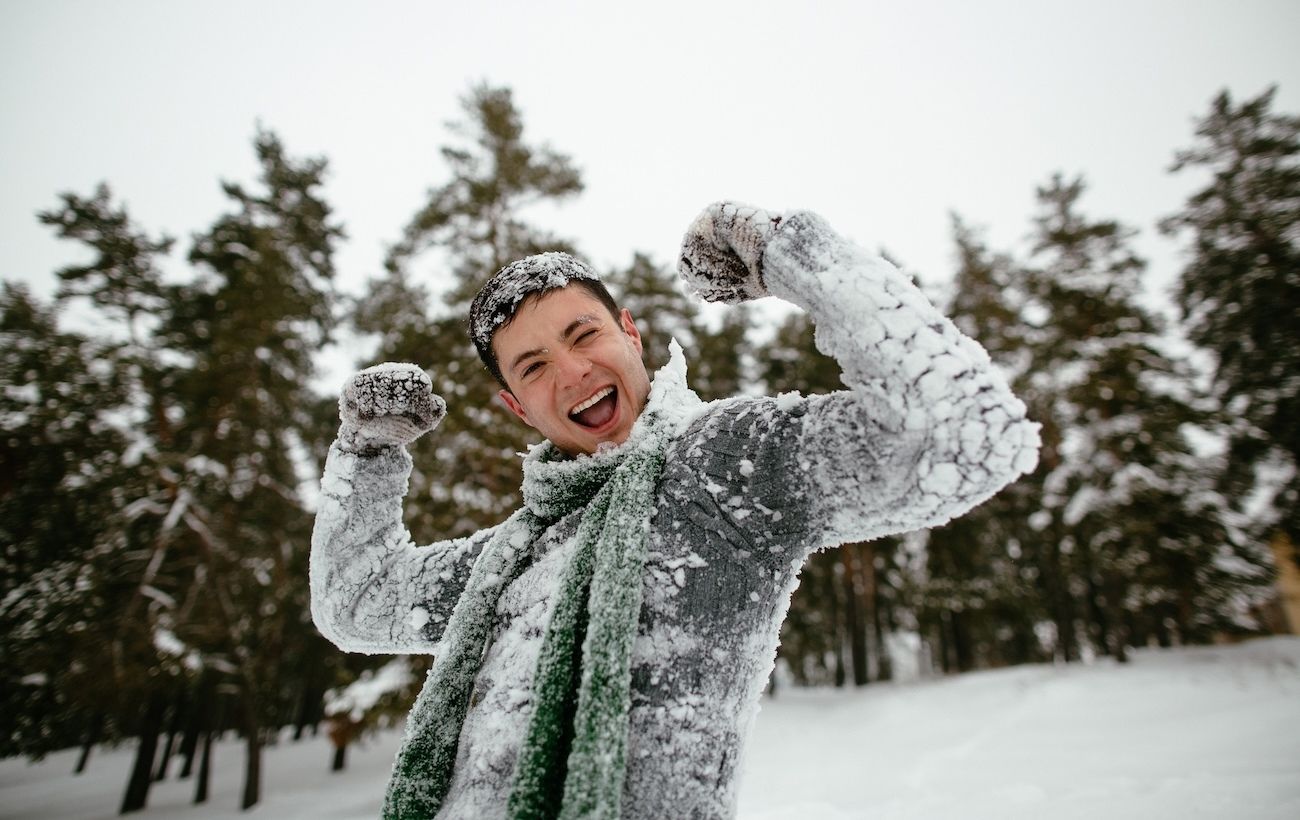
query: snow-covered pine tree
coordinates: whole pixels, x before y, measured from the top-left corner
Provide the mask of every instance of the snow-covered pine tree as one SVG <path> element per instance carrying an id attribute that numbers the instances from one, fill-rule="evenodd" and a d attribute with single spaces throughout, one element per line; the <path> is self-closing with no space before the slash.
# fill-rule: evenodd
<path id="1" fill-rule="evenodd" d="M 1215 478 L 1197 453 L 1194 427 L 1211 421 L 1189 366 L 1171 354 L 1159 317 L 1139 305 L 1140 276 L 1146 264 L 1129 247 L 1134 232 L 1113 221 L 1090 221 L 1077 208 L 1085 183 L 1056 175 L 1040 190 L 1025 316 L 1030 359 L 1019 390 L 1045 429 L 1040 470 L 1031 479 L 1041 481 L 1041 507 L 1027 518 L 1038 537 L 1030 540 L 1063 657 L 1076 657 L 1083 644 L 1124 661 L 1127 647 L 1173 631 L 1178 641 L 1201 641 L 1233 620 L 1224 596 L 1258 582 L 1253 557 L 1225 526 L 1223 498 L 1208 492 Z"/>
<path id="2" fill-rule="evenodd" d="M 26 753 L 34 757 L 87 740 L 111 739 L 132 731 L 135 715 L 121 698 L 139 694 L 140 679 L 116 659 L 138 658 L 149 650 L 147 632 L 119 621 L 132 575 L 141 569 L 117 548 L 123 544 L 117 505 L 132 492 L 132 471 L 123 458 L 130 439 L 117 421 L 130 406 L 125 382 L 110 361 L 121 346 L 59 329 L 57 308 L 40 303 L 25 287 L 6 283 L 0 298 L 0 416 L 4 421 L 0 460 L 0 632 L 0 757 Z"/>
<path id="3" fill-rule="evenodd" d="M 156 390 L 165 400 L 170 429 L 153 501 L 158 538 L 192 576 L 177 590 L 178 638 L 201 653 L 205 665 L 225 673 L 237 692 L 233 712 L 247 746 L 242 808 L 260 800 L 262 739 L 267 729 L 291 722 L 297 706 L 299 663 L 321 654 L 320 640 L 308 626 L 307 558 L 312 519 L 296 489 L 305 478 L 306 440 L 316 435 L 318 399 L 309 391 L 316 351 L 326 342 L 333 327 L 333 250 L 342 233 L 320 191 L 326 168 L 324 159 L 292 159 L 274 133 L 260 132 L 254 142 L 261 170 L 257 189 L 230 182 L 222 185 L 234 208 L 196 238 L 188 259 L 197 268 L 194 280 L 168 288 L 168 308 L 158 332 L 158 345 L 173 366 L 161 372 Z"/>
<path id="4" fill-rule="evenodd" d="M 187 285 L 165 285 L 154 258 L 170 248 L 170 239 L 148 239 L 111 200 L 106 186 L 90 197 L 62 195 L 62 209 L 41 214 L 44 222 L 94 251 L 94 261 L 61 270 L 60 299 L 87 298 L 103 315 L 112 343 L 96 365 L 118 381 L 126 402 L 117 409 L 109 389 L 97 396 L 103 410 L 124 441 L 103 455 L 121 457 L 127 468 L 114 483 L 103 522 L 111 530 L 84 559 L 79 589 L 87 601 L 85 620 L 109 629 L 78 654 L 72 668 L 91 667 L 104 685 L 84 687 L 87 693 L 115 693 L 101 721 L 91 721 L 90 737 L 120 732 L 141 737 L 122 809 L 143 808 L 151 778 L 165 776 L 168 753 L 183 728 L 184 773 L 191 773 L 201 734 L 214 730 L 214 678 L 238 668 L 229 659 L 243 654 L 230 636 L 250 619 L 283 631 L 279 654 L 269 645 L 262 659 L 309 679 L 327 658 L 323 641 L 305 622 L 303 586 L 280 582 L 270 594 L 261 581 L 279 561 L 295 562 L 284 577 L 302 577 L 309 517 L 291 497 L 300 477 L 294 470 L 319 403 L 295 382 L 309 375 L 309 361 L 330 322 L 328 300 L 313 299 L 312 288 L 329 277 L 328 248 L 312 241 L 312 232 L 336 235 L 337 228 L 319 229 L 329 210 L 311 193 L 325 167 L 320 161 L 294 165 L 271 134 L 256 138 L 267 192 L 260 198 L 232 185 L 225 189 L 244 211 L 223 218 L 190 258 L 209 269 Z M 207 545 L 259 545 L 270 555 L 230 550 L 218 561 Z M 212 600 L 220 600 L 235 617 L 214 629 Z M 160 760 L 151 760 L 168 711 L 170 727 Z M 212 508 L 247 506 L 247 515 L 212 516 Z M 251 502 L 268 494 L 281 516 Z M 271 707 L 273 725 L 282 724 L 281 707 Z M 265 697 L 266 690 L 241 698 L 240 703 Z M 109 658 L 96 666 L 97 650 Z M 317 682 L 317 701 L 327 682 Z"/>
<path id="5" fill-rule="evenodd" d="M 519 461 L 516 454 L 536 439 L 525 426 L 513 422 L 496 397 L 499 387 L 479 361 L 466 329 L 469 302 L 482 284 L 499 268 L 522 256 L 549 250 L 573 250 L 570 244 L 524 221 L 526 208 L 541 202 L 559 202 L 582 191 L 580 174 L 566 155 L 525 142 L 522 116 L 509 89 L 479 85 L 461 99 L 462 119 L 450 125 L 458 141 L 440 149 L 449 171 L 449 180 L 431 191 L 388 256 L 386 275 L 373 281 L 353 317 L 359 331 L 381 335 L 375 361 L 413 361 L 430 372 L 436 393 L 447 399 L 450 412 L 435 435 L 423 438 L 411 448 L 415 463 L 406 508 L 406 522 L 417 543 L 466 535 L 498 522 L 518 505 Z M 428 302 L 432 293 L 441 293 L 442 305 L 436 307 Z"/>
<path id="6" fill-rule="evenodd" d="M 93 457 L 99 468 L 84 464 L 28 513 L 38 521 L 54 497 L 70 499 L 89 489 L 98 508 L 92 518 L 59 510 L 75 570 L 61 585 L 48 575 L 28 594 L 10 598 L 21 607 L 36 607 L 22 629 L 42 631 L 41 645 L 58 653 L 50 680 L 82 707 L 84 742 L 79 768 L 83 766 L 95 741 L 138 736 L 136 758 L 121 805 L 124 811 L 143 807 L 152 777 L 156 747 L 168 705 L 185 685 L 186 673 L 175 636 L 175 601 L 172 568 L 160 560 L 165 547 L 137 522 L 141 508 L 135 502 L 146 496 L 157 473 L 157 431 L 163 416 L 148 391 L 160 368 L 149 339 L 166 304 L 157 257 L 171 248 L 170 238 L 152 239 L 135 227 L 125 209 L 113 205 L 110 189 L 102 184 L 90 198 L 64 193 L 61 207 L 38 215 L 63 238 L 78 241 L 94 254 L 91 262 L 58 270 L 60 302 L 85 296 L 104 321 L 106 337 L 82 347 L 83 365 L 97 387 L 86 391 L 83 381 L 65 370 L 45 391 L 43 410 L 71 420 L 92 406 L 97 419 L 64 449 L 65 456 L 80 452 Z M 57 728 L 80 725 L 77 713 L 43 715 Z M 35 374 L 66 357 L 51 351 Z M 92 536 L 84 542 L 75 532 Z"/>
<path id="7" fill-rule="evenodd" d="M 699 318 L 692 324 L 695 343 L 688 376 L 690 386 L 706 401 L 734 396 L 746 391 L 753 381 L 748 355 L 750 348 L 750 335 L 753 329 L 753 314 L 748 305 L 741 304 L 727 309 L 719 326 L 715 330 Z"/>
<path id="8" fill-rule="evenodd" d="M 1274 111 L 1275 87 L 1237 103 L 1226 90 L 1215 97 L 1208 112 L 1196 122 L 1196 143 L 1177 153 L 1171 171 L 1199 173 L 1204 186 L 1189 197 L 1182 210 L 1162 222 L 1164 232 L 1188 237 L 1187 262 L 1174 291 L 1190 340 L 1213 355 L 1213 394 L 1232 422 L 1228 463 L 1222 487 L 1245 517 L 1249 537 L 1273 544 L 1276 561 L 1300 563 L 1300 412 L 1300 116 Z M 1300 631 L 1300 616 L 1294 614 L 1290 629 Z"/>

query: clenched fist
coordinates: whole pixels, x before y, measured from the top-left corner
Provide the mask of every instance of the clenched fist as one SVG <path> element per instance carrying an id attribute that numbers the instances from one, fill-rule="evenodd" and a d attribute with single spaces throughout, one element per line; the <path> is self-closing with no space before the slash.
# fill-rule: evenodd
<path id="1" fill-rule="evenodd" d="M 417 365 L 403 363 L 383 363 L 358 372 L 345 383 L 339 403 L 341 423 L 337 440 L 341 449 L 355 453 L 372 454 L 383 447 L 408 444 L 435 427 L 446 414 L 446 405 L 442 398 L 433 393 L 430 379 Z"/>
<path id="2" fill-rule="evenodd" d="M 708 207 L 696 218 L 684 236 L 679 261 L 679 271 L 691 289 L 706 300 L 733 304 L 769 295 L 763 280 L 762 260 L 768 241 L 782 221 L 782 216 L 753 207 L 729 202 L 718 202 Z"/>

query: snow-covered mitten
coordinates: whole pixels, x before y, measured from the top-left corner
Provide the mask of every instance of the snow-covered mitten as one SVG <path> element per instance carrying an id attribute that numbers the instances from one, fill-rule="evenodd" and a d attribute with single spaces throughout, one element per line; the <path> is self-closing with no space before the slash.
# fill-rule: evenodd
<path id="1" fill-rule="evenodd" d="M 707 207 L 693 222 L 684 235 L 679 262 L 679 271 L 691 289 L 706 300 L 733 304 L 769 295 L 763 280 L 762 258 L 768 242 L 783 219 L 780 215 L 738 203 L 718 202 Z"/>
<path id="2" fill-rule="evenodd" d="M 429 376 L 416 365 L 401 363 L 383 363 L 355 373 L 345 385 L 339 401 L 341 423 L 338 438 L 339 448 L 352 453 L 372 454 L 384 447 L 409 444 L 436 426 L 446 414 L 446 405 L 442 398 L 434 394 Z"/>

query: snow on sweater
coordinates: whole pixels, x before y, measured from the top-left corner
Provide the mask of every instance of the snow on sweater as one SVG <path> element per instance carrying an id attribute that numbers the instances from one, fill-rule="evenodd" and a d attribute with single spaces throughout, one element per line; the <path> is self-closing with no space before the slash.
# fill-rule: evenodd
<path id="1" fill-rule="evenodd" d="M 838 237 L 814 214 L 794 214 L 775 233 L 763 259 L 769 291 L 807 309 L 816 324 L 818 347 L 839 361 L 850 389 L 825 396 L 730 399 L 682 409 L 691 422 L 670 444 L 652 518 L 639 628 L 633 654 L 632 693 L 623 813 L 626 818 L 725 818 L 734 815 L 739 758 L 775 655 L 780 627 L 805 558 L 818 549 L 941 524 L 977 505 L 1037 463 L 1038 431 L 979 345 L 963 335 L 893 266 Z M 413 546 L 400 515 L 412 462 L 403 448 L 361 457 L 333 448 L 326 466 L 312 552 L 312 613 L 321 632 L 344 650 L 378 653 L 437 653 L 437 643 L 476 558 L 494 529 L 424 547 Z M 532 681 L 556 586 L 583 512 L 580 508 L 544 531 L 533 564 L 504 591 L 460 739 L 453 780 L 438 818 L 503 818 L 516 756 L 531 714 Z"/>

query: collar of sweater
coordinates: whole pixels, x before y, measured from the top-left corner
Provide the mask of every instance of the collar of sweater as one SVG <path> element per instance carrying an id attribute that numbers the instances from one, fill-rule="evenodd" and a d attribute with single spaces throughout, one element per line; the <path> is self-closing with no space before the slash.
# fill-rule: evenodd
<path id="1" fill-rule="evenodd" d="M 681 346 L 673 339 L 669 344 L 670 360 L 654 376 L 646 405 L 631 431 L 627 440 L 616 446 L 591 455 L 567 456 L 548 441 L 530 448 L 524 459 L 522 490 L 525 504 L 533 514 L 544 520 L 553 521 L 588 503 L 630 454 L 642 448 L 663 446 L 663 442 L 679 434 L 698 414 L 705 405 L 686 384 L 686 363 Z"/>

